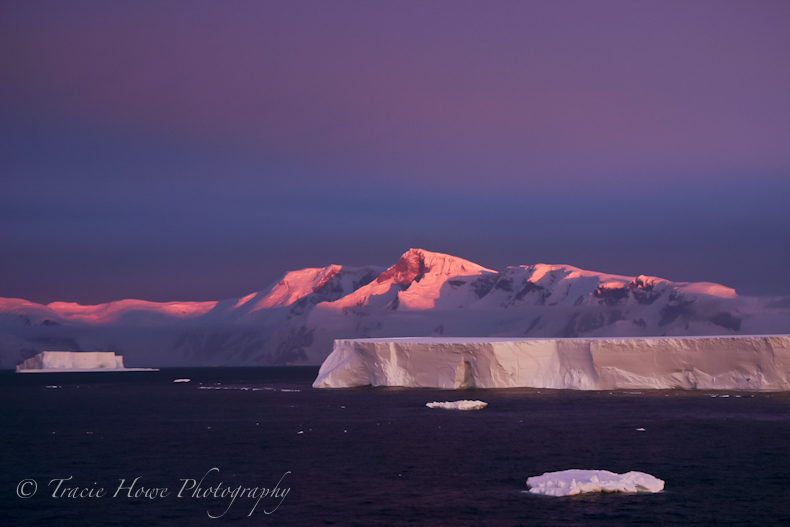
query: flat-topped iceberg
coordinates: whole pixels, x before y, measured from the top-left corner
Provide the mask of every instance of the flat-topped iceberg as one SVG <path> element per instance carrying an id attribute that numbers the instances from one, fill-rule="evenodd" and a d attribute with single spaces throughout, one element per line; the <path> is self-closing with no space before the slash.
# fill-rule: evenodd
<path id="1" fill-rule="evenodd" d="M 527 479 L 527 484 L 531 493 L 553 496 L 569 496 L 583 493 L 616 492 L 630 493 L 643 492 L 657 493 L 664 489 L 664 481 L 646 473 L 633 471 L 623 474 L 619 474 L 604 470 L 590 470 L 573 469 L 546 473 L 540 476 L 531 477 Z"/>
<path id="2" fill-rule="evenodd" d="M 487 403 L 479 400 L 458 400 L 460 401 L 436 402 L 426 403 L 426 407 L 433 408 L 449 409 L 460 410 L 480 410 L 487 406 Z"/>
<path id="3" fill-rule="evenodd" d="M 125 368 L 123 364 L 123 357 L 112 352 L 78 352 L 56 351 L 44 351 L 16 366 L 16 373 L 76 372 L 113 371 L 159 371 L 151 368 Z"/>
<path id="4" fill-rule="evenodd" d="M 524 387 L 591 390 L 634 389 L 718 389 L 757 391 L 790 391 L 790 335 L 770 336 L 532 339 L 492 338 L 391 338 L 336 340 L 332 352 L 322 365 L 313 386 L 319 388 L 337 388 L 372 385 L 377 386 L 428 387 L 443 389 Z"/>

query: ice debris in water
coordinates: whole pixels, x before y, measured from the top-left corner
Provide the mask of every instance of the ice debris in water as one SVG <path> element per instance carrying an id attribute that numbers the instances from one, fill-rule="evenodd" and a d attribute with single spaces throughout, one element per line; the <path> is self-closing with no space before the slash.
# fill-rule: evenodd
<path id="1" fill-rule="evenodd" d="M 460 400 L 458 401 L 436 402 L 426 403 L 426 407 L 433 408 L 451 409 L 460 410 L 479 410 L 487 406 L 487 403 L 479 400 Z"/>
<path id="2" fill-rule="evenodd" d="M 187 383 L 191 381 L 192 380 L 187 378 L 184 378 L 180 379 L 176 379 L 172 381 L 175 383 Z"/>
<path id="3" fill-rule="evenodd" d="M 527 485 L 530 493 L 540 494 L 552 496 L 569 496 L 584 493 L 615 492 L 631 493 L 642 492 L 661 492 L 664 488 L 664 481 L 646 473 L 633 471 L 623 474 L 618 474 L 604 470 L 592 470 L 572 469 L 555 472 L 547 472 L 540 476 L 531 477 L 527 479 Z"/>

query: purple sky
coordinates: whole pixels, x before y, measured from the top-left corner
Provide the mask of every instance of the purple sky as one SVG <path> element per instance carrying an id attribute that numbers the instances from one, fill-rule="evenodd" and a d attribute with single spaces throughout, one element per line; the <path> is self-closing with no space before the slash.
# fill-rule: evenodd
<path id="1" fill-rule="evenodd" d="M 261 289 L 288 270 L 333 263 L 390 265 L 410 246 L 451 253 L 496 269 L 518 264 L 565 263 L 608 273 L 655 275 L 678 281 L 714 281 L 736 288 L 740 294 L 790 294 L 790 2 L 783 1 L 377 2 L 36 2 L 0 2 L 0 296 L 95 303 L 130 297 L 151 300 L 204 300 L 236 297 Z"/>

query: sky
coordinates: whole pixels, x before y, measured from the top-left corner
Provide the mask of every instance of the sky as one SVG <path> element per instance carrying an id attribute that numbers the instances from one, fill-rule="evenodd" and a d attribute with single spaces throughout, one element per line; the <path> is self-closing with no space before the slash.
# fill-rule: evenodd
<path id="1" fill-rule="evenodd" d="M 658 276 L 675 281 L 711 281 L 733 287 L 742 295 L 790 295 L 790 3 L 785 1 L 516 1 L 280 2 L 0 1 L 0 296 L 40 302 L 67 301 L 92 304 L 127 298 L 161 301 L 235 298 L 265 288 L 289 270 L 333 264 L 389 266 L 411 247 L 449 253 L 499 271 L 512 264 L 559 263 L 613 274 Z"/>

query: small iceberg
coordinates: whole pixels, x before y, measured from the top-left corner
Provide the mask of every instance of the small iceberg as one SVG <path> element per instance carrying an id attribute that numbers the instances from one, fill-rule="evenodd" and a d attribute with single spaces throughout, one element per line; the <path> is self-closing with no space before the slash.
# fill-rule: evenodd
<path id="1" fill-rule="evenodd" d="M 487 403 L 479 400 L 460 400 L 458 401 L 436 402 L 426 403 L 426 406 L 430 408 L 437 408 L 457 410 L 480 410 L 487 406 Z"/>
<path id="2" fill-rule="evenodd" d="M 191 381 L 192 380 L 187 378 L 184 378 L 180 379 L 176 379 L 172 381 L 175 383 L 187 383 Z"/>
<path id="3" fill-rule="evenodd" d="M 547 472 L 542 475 L 528 478 L 527 483 L 530 493 L 541 494 L 551 496 L 568 496 L 586 493 L 615 492 L 631 493 L 644 492 L 656 493 L 664 489 L 664 481 L 646 473 L 633 471 L 623 474 L 618 474 L 604 470 L 590 470 L 573 469 L 555 472 Z"/>

